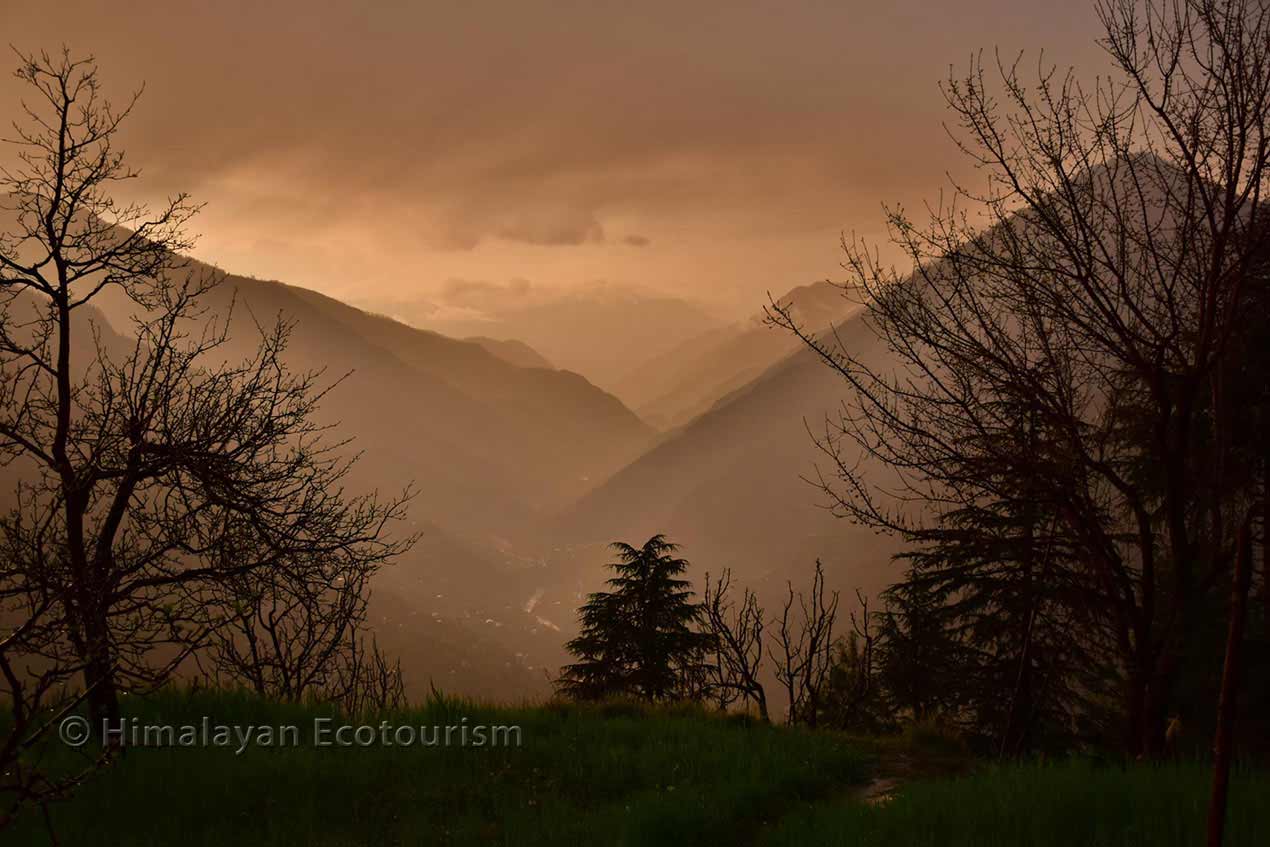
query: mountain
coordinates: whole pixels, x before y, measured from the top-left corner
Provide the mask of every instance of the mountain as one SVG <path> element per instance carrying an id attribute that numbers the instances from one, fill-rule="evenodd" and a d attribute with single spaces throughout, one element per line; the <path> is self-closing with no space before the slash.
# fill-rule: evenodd
<path id="1" fill-rule="evenodd" d="M 230 343 L 216 355 L 239 360 L 255 350 L 255 322 L 267 327 L 278 314 L 295 323 L 286 358 L 293 370 L 322 370 L 321 383 L 332 386 L 318 413 L 364 455 L 347 482 L 350 490 L 395 491 L 413 481 L 418 489 L 407 529 L 422 533 L 418 546 L 376 577 L 370 615 L 380 645 L 402 659 L 408 680 L 417 691 L 431 680 L 442 688 L 497 698 L 546 691 L 544 669 L 558 669 L 580 599 L 599 585 L 608 542 L 666 532 L 681 544 L 699 570 L 735 567 L 739 578 L 774 592 L 786 576 L 801 580 L 817 555 L 825 558 L 835 587 L 874 586 L 889 554 L 869 534 L 851 530 L 814 506 L 816 493 L 798 478 L 811 469 L 815 454 L 802 423 L 831 411 L 842 388 L 831 372 L 781 334 L 756 320 L 728 328 L 697 314 L 691 340 L 684 334 L 672 343 L 647 327 L 627 331 L 650 339 L 640 350 L 658 348 L 664 365 L 649 369 L 647 396 L 675 393 L 712 408 L 655 443 L 656 433 L 619 400 L 576 373 L 548 368 L 538 345 L 498 341 L 487 333 L 461 340 L 364 311 L 302 287 L 232 275 L 203 300 L 210 314 L 234 313 Z M 808 286 L 786 295 L 803 321 L 820 325 L 846 306 L 829 286 Z M 131 304 L 116 295 L 95 300 L 117 332 L 104 337 L 125 346 Z"/>
<path id="2" fill-rule="evenodd" d="M 817 466 L 831 477 L 833 463 L 813 445 L 808 429 L 823 431 L 825 418 L 836 413 L 845 394 L 842 379 L 809 350 L 799 348 L 674 433 L 583 498 L 562 520 L 561 535 L 574 539 L 578 546 L 616 539 L 638 541 L 660 531 L 684 546 L 684 553 L 698 569 L 714 571 L 732 567 L 740 580 L 758 587 L 768 604 L 776 602 L 787 578 L 799 585 L 805 582 L 816 557 L 824 560 L 830 586 L 848 593 L 857 586 L 872 594 L 893 582 L 895 542 L 838 519 L 822 507 L 826 496 L 803 478 L 816 479 Z M 867 361 L 882 363 L 888 354 L 857 313 L 836 328 L 842 344 Z M 578 561 L 578 576 L 585 585 L 587 562 Z"/>
<path id="3" fill-rule="evenodd" d="M 645 420 L 661 429 L 673 429 L 703 413 L 723 397 L 761 375 L 765 370 L 798 348 L 801 342 L 785 330 L 767 326 L 761 313 L 742 322 L 708 330 L 682 343 L 631 371 L 613 386 L 613 390 Z M 826 281 L 795 288 L 777 300 L 779 304 L 790 307 L 799 321 L 814 332 L 844 319 L 860 307 L 845 300 L 839 287 Z"/>
<path id="4" fill-rule="evenodd" d="M 467 288 L 463 299 L 454 291 L 442 305 L 429 302 L 397 303 L 374 301 L 367 306 L 398 317 L 412 325 L 444 333 L 449 336 L 518 339 L 556 365 L 583 374 L 595 384 L 610 390 L 632 369 L 674 349 L 678 345 L 722 323 L 700 306 L 678 298 L 603 284 L 585 291 L 504 293 L 499 297 L 483 296 L 478 300 Z"/>
<path id="5" fill-rule="evenodd" d="M 525 551 L 539 550 L 545 518 L 640 454 L 655 433 L 620 402 L 574 372 L 511 364 L 479 342 L 454 339 L 356 309 L 322 294 L 287 284 L 231 275 L 201 301 L 210 316 L 233 313 L 229 343 L 213 355 L 232 361 L 252 355 L 258 337 L 255 323 L 268 327 L 277 315 L 295 323 L 284 358 L 294 371 L 323 371 L 319 383 L 331 387 L 319 406 L 318 422 L 338 425 L 333 438 L 351 437 L 362 457 L 346 481 L 350 493 L 376 489 L 388 495 L 413 482 L 417 491 L 406 530 L 422 532 L 420 544 L 381 572 L 373 585 L 371 619 L 380 645 L 402 659 L 407 681 L 416 695 L 426 692 L 429 679 L 440 687 L 490 697 L 522 696 L 547 690 L 541 667 L 559 656 L 558 631 L 532 614 L 541 561 Z M 112 326 L 123 329 L 136 307 L 116 293 L 95 300 Z"/>
<path id="6" fill-rule="evenodd" d="M 528 345 L 520 341 L 512 339 L 502 340 L 479 336 L 473 336 L 463 340 L 477 344 L 507 363 L 520 367 L 555 369 L 552 363 Z"/>
<path id="7" fill-rule="evenodd" d="M 536 607 L 543 578 L 543 561 L 516 554 L 509 545 L 489 546 L 466 540 L 429 521 L 420 521 L 415 527 L 422 534 L 406 560 L 379 572 L 371 598 L 370 619 L 380 646 L 401 659 L 407 684 L 421 697 L 431 681 L 441 689 L 481 698 L 503 699 L 546 695 L 550 690 L 544 669 L 554 675 L 564 659 L 559 627 Z"/>
<path id="8" fill-rule="evenodd" d="M 204 298 L 204 307 L 216 315 L 235 309 L 230 343 L 222 352 L 230 358 L 248 355 L 255 347 L 253 320 L 267 325 L 278 314 L 295 323 L 286 358 L 293 370 L 323 370 L 326 383 L 337 383 L 323 401 L 322 414 L 357 439 L 357 446 L 365 450 L 363 474 L 382 488 L 412 479 L 420 485 L 419 511 L 443 526 L 485 534 L 495 522 L 504 532 L 566 502 L 639 453 L 652 434 L 650 428 L 615 398 L 573 372 L 513 366 L 475 342 L 454 339 L 360 310 L 316 292 L 283 283 L 232 275 Z M 116 295 L 102 309 L 119 326 L 130 306 Z M 489 522 L 485 512 L 503 514 L 504 521 Z"/>

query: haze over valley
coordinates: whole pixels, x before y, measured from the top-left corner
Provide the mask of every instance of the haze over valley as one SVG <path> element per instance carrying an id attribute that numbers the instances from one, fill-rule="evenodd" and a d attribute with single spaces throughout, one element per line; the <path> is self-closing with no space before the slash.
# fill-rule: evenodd
<path id="1" fill-rule="evenodd" d="M 983 0 L 976 22 L 952 8 L 909 11 L 860 4 L 702 5 L 514 4 L 494 18 L 473 7 L 421 4 L 362 11 L 324 0 L 299 11 L 271 3 L 224 13 L 145 2 L 114 13 L 88 2 L 60 3 L 56 12 L 8 4 L 3 22 L 33 48 L 85 44 L 124 93 L 145 81 L 148 89 L 118 139 L 144 174 L 116 185 L 120 202 L 157 203 L 182 190 L 203 204 L 187 249 L 201 267 L 225 267 L 227 282 L 206 297 L 209 315 L 235 308 L 229 343 L 217 355 L 245 357 L 259 341 L 254 328 L 282 315 L 296 323 L 285 361 L 333 386 L 317 412 L 361 457 L 347 480 L 350 490 L 392 492 L 415 483 L 407 527 L 421 539 L 375 578 L 373 628 L 418 692 L 432 679 L 453 691 L 511 696 L 544 694 L 576 629 L 578 602 L 602 584 L 606 543 L 661 531 L 682 544 L 698 573 L 730 568 L 772 593 L 822 559 L 834 588 L 876 590 L 887 583 L 889 546 L 820 509 L 820 493 L 801 478 L 814 473 L 818 453 L 806 430 L 835 410 L 843 388 L 792 335 L 763 321 L 770 299 L 790 305 L 809 330 L 856 332 L 858 301 L 823 281 L 841 277 L 839 237 L 855 228 L 886 245 L 879 209 L 885 201 L 923 202 L 949 171 L 967 176 L 952 145 L 933 141 L 942 105 L 934 84 L 965 51 L 950 35 L 1067 47 L 1072 59 L 1096 54 L 1087 37 L 1092 16 Z M 108 291 L 96 304 L 119 336 L 130 336 L 129 303 Z M 882 97 L 876 81 L 898 38 L 907 45 Z M 217 46 L 203 61 L 187 61 L 191 33 Z M 20 81 L 5 77 L 0 92 L 7 103 L 25 96 Z"/>
<path id="2" fill-rule="evenodd" d="M 390 491 L 415 484 L 408 529 L 422 533 L 416 546 L 378 574 L 372 590 L 372 625 L 381 646 L 400 656 L 410 689 L 425 692 L 429 681 L 485 697 L 543 696 L 565 656 L 563 645 L 576 631 L 575 608 L 604 578 L 594 565 L 611 540 L 665 532 L 681 541 L 706 570 L 732 569 L 774 597 L 788 578 L 801 578 L 818 556 L 832 566 L 834 587 L 877 590 L 884 586 L 889 549 L 865 532 L 853 533 L 817 505 L 817 493 L 801 476 L 814 472 L 815 452 L 803 424 L 823 418 L 841 392 L 832 375 L 788 332 L 763 322 L 760 302 L 747 320 L 724 324 L 674 300 L 627 300 L 625 312 L 682 313 L 682 341 L 661 339 L 650 351 L 621 347 L 635 364 L 615 393 L 596 386 L 601 378 L 556 367 L 530 345 L 517 339 L 444 335 L 353 307 L 305 288 L 230 274 L 206 299 L 209 309 L 234 316 L 229 344 L 218 353 L 229 359 L 248 356 L 257 342 L 256 325 L 280 316 L 295 323 L 285 360 L 297 371 L 321 370 L 330 390 L 320 404 L 319 419 L 354 439 L 347 449 L 361 454 L 348 481 L 350 489 Z M 827 329 L 833 320 L 849 333 L 858 304 L 827 282 L 797 288 L 782 298 L 813 327 Z M 631 342 L 650 334 L 621 320 L 620 310 L 597 308 L 590 313 L 595 336 L 626 334 Z M 136 308 L 120 297 L 105 297 L 101 316 L 118 334 Z M 652 423 L 623 403 L 623 393 L 633 404 L 650 398 L 678 411 Z M 540 307 L 560 310 L 559 334 L 580 307 L 574 300 Z"/>
<path id="3" fill-rule="evenodd" d="M 1264 847 L 1270 836 L 1270 167 L 1270 0 L 1091 0 L 1078 6 L 982 0 L 936 6 L 844 0 L 345 3 L 335 0 L 0 3 L 11 53 L 0 142 L 0 841 L 6 844 L 285 845 L 747 845 Z"/>

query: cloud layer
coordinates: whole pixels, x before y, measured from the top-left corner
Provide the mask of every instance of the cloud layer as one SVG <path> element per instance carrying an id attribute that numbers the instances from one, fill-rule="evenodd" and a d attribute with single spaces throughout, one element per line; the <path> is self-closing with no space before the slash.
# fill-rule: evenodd
<path id="1" fill-rule="evenodd" d="M 258 2 L 104 4 L 64 0 L 55 5 L 5 9 L 6 38 L 22 49 L 67 45 L 97 55 L 107 88 L 120 94 L 145 80 L 147 92 L 128 130 L 127 147 L 147 173 L 139 192 L 190 190 L 210 204 L 201 221 L 203 254 L 237 270 L 282 277 L 345 297 L 367 291 L 437 290 L 448 279 L 533 277 L 568 286 L 601 276 L 702 297 L 740 297 L 835 273 L 837 231 L 844 228 L 876 233 L 881 201 L 921 202 L 962 166 L 942 132 L 938 80 L 979 46 L 1045 47 L 1053 58 L 1085 65 L 1097 60 L 1090 12 L 985 0 L 946 9 L 889 10 L 866 2 L 577 2 L 431 3 Z M 0 101 L 11 110 L 20 91 L 8 79 L 0 83 Z"/>

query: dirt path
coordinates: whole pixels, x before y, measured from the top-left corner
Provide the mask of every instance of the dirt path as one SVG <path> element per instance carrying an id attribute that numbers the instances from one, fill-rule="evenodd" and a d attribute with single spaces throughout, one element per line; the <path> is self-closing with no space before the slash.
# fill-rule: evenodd
<path id="1" fill-rule="evenodd" d="M 852 792 L 851 799 L 869 805 L 882 805 L 892 800 L 903 783 L 898 777 L 875 777 L 870 783 Z"/>
<path id="2" fill-rule="evenodd" d="M 884 747 L 876 751 L 877 758 L 871 781 L 849 792 L 847 800 L 874 805 L 881 805 L 893 799 L 905 784 L 914 780 L 954 777 L 965 773 L 972 768 L 972 760 L 964 754 L 939 753 L 917 749 L 895 750 Z"/>
<path id="3" fill-rule="evenodd" d="M 836 791 L 831 791 L 817 801 L 815 805 L 860 804 L 879 806 L 888 803 L 901 793 L 905 785 L 916 780 L 951 778 L 967 773 L 973 768 L 973 760 L 963 752 L 939 752 L 906 746 L 897 750 L 897 745 L 883 742 L 869 745 L 873 761 L 869 782 L 842 787 Z M 763 833 L 778 826 L 783 818 L 776 817 L 755 830 L 751 839 L 747 839 L 747 843 L 760 843 Z"/>
<path id="4" fill-rule="evenodd" d="M 901 787 L 918 773 L 911 755 L 901 752 L 879 755 L 873 776 L 870 782 L 851 791 L 847 796 L 847 800 L 872 805 L 882 805 L 893 799 Z"/>

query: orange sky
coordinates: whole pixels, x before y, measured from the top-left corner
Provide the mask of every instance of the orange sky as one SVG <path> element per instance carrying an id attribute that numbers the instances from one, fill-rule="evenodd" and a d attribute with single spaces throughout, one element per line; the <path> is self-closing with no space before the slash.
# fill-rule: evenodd
<path id="1" fill-rule="evenodd" d="M 537 289 L 607 283 L 670 292 L 736 312 L 754 311 L 764 293 L 837 274 L 839 230 L 880 235 L 880 203 L 900 202 L 911 209 L 936 198 L 948 171 L 966 172 L 945 133 L 938 81 L 979 47 L 1035 51 L 1092 73 L 1105 69 L 1089 5 L 987 0 L 945 4 L 834 2 L 530 2 L 220 2 L 36 3 L 0 0 L 0 24 L 6 40 L 23 50 L 67 46 L 96 54 L 108 91 L 120 95 L 143 80 L 148 88 L 124 140 L 134 163 L 144 167 L 141 196 L 186 189 L 209 204 L 199 220 L 200 255 L 233 271 L 286 280 L 353 301 L 433 298 L 455 279 L 494 283 L 528 279 Z M 0 103 L 12 114 L 20 86 L 0 79 Z"/>

